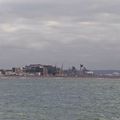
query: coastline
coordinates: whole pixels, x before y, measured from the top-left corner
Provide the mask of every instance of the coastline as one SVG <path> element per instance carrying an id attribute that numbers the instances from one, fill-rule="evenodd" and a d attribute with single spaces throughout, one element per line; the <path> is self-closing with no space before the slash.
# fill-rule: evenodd
<path id="1" fill-rule="evenodd" d="M 14 78 L 27 79 L 32 79 L 30 78 L 39 79 L 61 79 L 62 81 L 62 79 L 66 80 L 73 79 L 79 79 L 77 80 L 85 79 L 83 80 L 88 79 L 86 80 L 90 79 L 88 80 L 95 79 L 101 80 L 104 79 L 110 79 L 108 80 L 112 79 L 116 79 L 119 80 L 120 78 L 120 76 L 86 76 L 74 77 L 66 76 L 68 77 L 64 76 L 0 76 L 0 79 L 7 79 L 11 78 L 9 79 Z"/>

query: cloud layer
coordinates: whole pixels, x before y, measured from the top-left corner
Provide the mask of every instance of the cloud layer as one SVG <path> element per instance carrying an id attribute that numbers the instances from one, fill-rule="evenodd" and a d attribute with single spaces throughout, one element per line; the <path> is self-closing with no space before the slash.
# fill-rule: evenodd
<path id="1" fill-rule="evenodd" d="M 67 1 L 62 0 L 58 1 L 54 0 L 0 0 L 0 56 L 1 54 L 0 61 L 0 67 L 15 66 L 19 66 L 31 63 L 54 64 L 58 65 L 65 64 L 67 67 L 72 65 L 79 66 L 80 62 L 86 65 L 91 69 L 120 69 L 119 63 L 120 59 L 119 51 L 120 53 L 120 33 L 119 35 L 120 29 L 120 7 L 119 9 L 120 1 L 118 0 L 72 0 L 65 0 Z"/>

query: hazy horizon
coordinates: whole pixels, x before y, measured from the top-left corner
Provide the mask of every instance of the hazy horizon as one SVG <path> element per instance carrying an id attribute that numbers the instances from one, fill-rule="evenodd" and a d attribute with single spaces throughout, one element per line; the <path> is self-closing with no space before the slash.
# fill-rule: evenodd
<path id="1" fill-rule="evenodd" d="M 13 66 L 20 66 L 27 65 L 35 63 L 46 64 L 51 64 L 60 66 L 64 63 L 65 67 L 70 67 L 73 65 L 77 67 L 79 64 L 83 64 L 89 69 L 120 69 L 120 34 L 120 7 L 119 9 L 120 1 L 118 0 L 62 0 L 58 1 L 54 0 L 0 0 L 0 68 L 9 68 Z"/>

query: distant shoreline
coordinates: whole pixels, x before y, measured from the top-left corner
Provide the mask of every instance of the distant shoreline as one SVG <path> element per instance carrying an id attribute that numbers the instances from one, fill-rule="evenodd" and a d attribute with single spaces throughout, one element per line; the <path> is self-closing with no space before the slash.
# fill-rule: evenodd
<path id="1" fill-rule="evenodd" d="M 59 77 L 53 76 L 48 76 L 50 77 L 42 76 L 0 76 L 0 79 L 4 78 L 2 79 L 7 78 L 29 78 L 27 79 L 31 78 L 44 79 L 49 79 L 50 78 L 57 79 L 55 78 L 59 79 L 57 78 L 62 79 L 62 78 L 65 79 L 120 79 L 120 76 L 111 76 L 113 77 L 105 76 L 88 76 L 74 77 L 66 77 L 62 76 L 62 77 L 57 76 Z"/>

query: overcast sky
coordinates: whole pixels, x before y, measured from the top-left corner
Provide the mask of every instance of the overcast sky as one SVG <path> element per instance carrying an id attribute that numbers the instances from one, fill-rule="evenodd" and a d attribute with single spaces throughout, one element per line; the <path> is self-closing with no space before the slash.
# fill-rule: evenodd
<path id="1" fill-rule="evenodd" d="M 69 67 L 73 65 L 78 66 L 82 64 L 86 65 L 89 69 L 120 69 L 120 0 L 0 0 L 0 68 L 5 68 L 15 66 L 20 66 L 32 63 L 51 64 L 60 66 L 62 65 Z"/>

